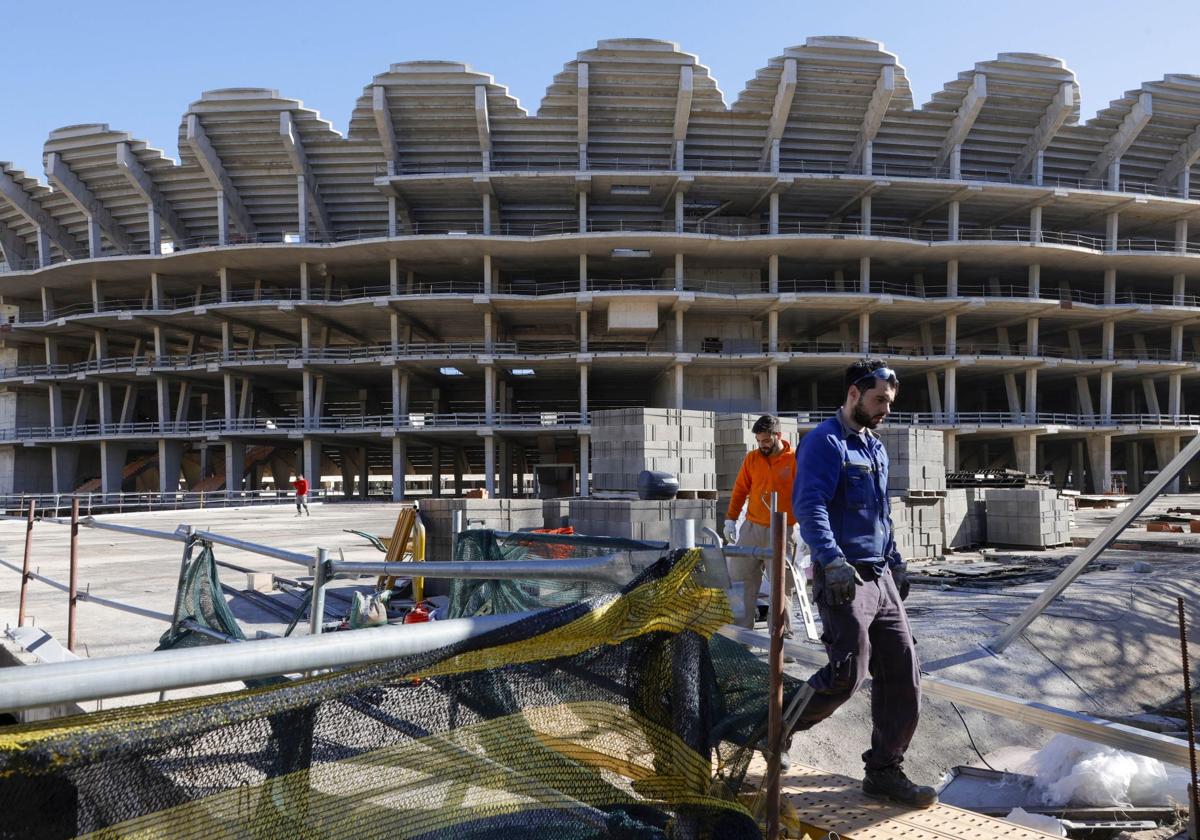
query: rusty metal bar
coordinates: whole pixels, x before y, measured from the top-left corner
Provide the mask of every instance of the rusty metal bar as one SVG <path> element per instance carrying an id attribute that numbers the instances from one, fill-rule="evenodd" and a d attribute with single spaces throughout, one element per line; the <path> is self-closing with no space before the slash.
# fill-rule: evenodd
<path id="1" fill-rule="evenodd" d="M 73 496 L 71 514 L 69 566 L 69 601 L 67 649 L 73 652 L 75 648 L 76 632 L 77 585 L 78 569 L 79 499 Z"/>
<path id="2" fill-rule="evenodd" d="M 776 510 L 771 516 L 771 536 L 772 552 L 770 574 L 770 632 L 768 718 L 768 752 L 766 837 L 770 840 L 778 840 L 780 833 L 780 810 L 783 737 L 783 692 L 784 632 L 786 624 L 786 608 L 784 558 L 787 525 L 785 513 Z"/>
<path id="3" fill-rule="evenodd" d="M 29 503 L 25 540 L 19 601 L 18 622 L 19 627 L 24 625 L 27 587 L 30 580 L 30 571 L 32 535 L 36 506 L 36 499 L 31 499 Z"/>

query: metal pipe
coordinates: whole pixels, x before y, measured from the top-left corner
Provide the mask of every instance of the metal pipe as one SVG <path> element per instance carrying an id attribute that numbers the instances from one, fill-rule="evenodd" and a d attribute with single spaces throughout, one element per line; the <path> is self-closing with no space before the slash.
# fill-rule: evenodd
<path id="1" fill-rule="evenodd" d="M 69 560 L 69 589 L 68 626 L 67 649 L 73 652 L 75 647 L 76 629 L 77 585 L 78 561 L 79 505 L 78 497 L 72 497 Z"/>
<path id="2" fill-rule="evenodd" d="M 1123 530 L 1161 494 L 1167 485 L 1183 472 L 1193 459 L 1200 454 L 1200 435 L 1196 435 L 1176 457 L 1165 466 L 1143 491 L 1115 516 L 1111 523 L 1102 531 L 1050 585 L 1036 600 L 1001 633 L 984 643 L 985 648 L 998 655 L 1013 641 L 1083 572 L 1087 565 L 1112 544 Z"/>
<path id="3" fill-rule="evenodd" d="M 594 558 L 527 561 L 487 561 L 396 563 L 360 561 L 328 560 L 330 576 L 343 575 L 414 576 L 438 578 L 497 580 L 540 578 L 591 581 L 605 581 L 620 584 L 628 582 L 634 575 L 634 566 L 629 555 L 623 552 Z"/>
<path id="4" fill-rule="evenodd" d="M 31 499 L 29 504 L 23 555 L 22 576 L 19 599 L 18 622 L 18 627 L 24 626 L 27 588 L 30 578 L 29 570 L 31 559 L 32 534 L 35 515 L 36 499 Z"/>
<path id="5" fill-rule="evenodd" d="M 695 520 L 689 519 L 672 519 L 669 524 L 670 532 L 670 548 L 677 549 L 694 548 L 696 544 L 695 533 Z"/>
<path id="6" fill-rule="evenodd" d="M 311 591 L 310 614 L 310 635 L 316 636 L 321 634 L 324 617 L 326 573 L 328 558 L 328 550 L 324 548 L 319 548 L 313 563 L 313 582 Z"/>
<path id="7" fill-rule="evenodd" d="M 212 532 L 196 530 L 193 535 L 198 539 L 261 555 L 268 556 L 307 567 L 312 567 L 312 556 L 296 552 L 289 551 L 246 541 Z"/>
<path id="8" fill-rule="evenodd" d="M 168 532 L 100 521 L 91 516 L 87 516 L 80 523 L 86 527 L 107 530 L 160 539 L 183 542 L 187 540 L 186 531 L 189 526 L 181 525 L 175 532 Z"/>
<path id="9" fill-rule="evenodd" d="M 77 593 L 78 600 L 165 622 L 172 622 L 172 617 L 168 615 L 92 594 L 85 588 L 82 592 Z M 30 580 L 46 584 L 62 592 L 69 592 L 69 586 L 62 582 L 30 571 L 29 576 Z M 0 565 L 15 571 L 20 571 L 19 567 L 0 558 Z"/>
<path id="10" fill-rule="evenodd" d="M 783 693 L 784 635 L 786 616 L 786 605 L 784 581 L 784 567 L 786 514 L 776 509 L 771 518 L 770 617 L 769 683 L 768 704 L 768 748 L 766 837 L 770 840 L 778 840 L 780 833 L 780 810 L 783 737 Z M 773 493 L 774 508 L 778 501 Z"/>
<path id="11" fill-rule="evenodd" d="M 507 625 L 529 619 L 535 611 L 512 614 L 363 629 L 353 632 L 248 641 L 235 645 L 197 647 L 39 665 L 35 667 L 0 669 L 0 710 L 17 710 L 66 702 L 131 695 L 337 667 L 345 667 L 422 653 L 470 639 Z"/>

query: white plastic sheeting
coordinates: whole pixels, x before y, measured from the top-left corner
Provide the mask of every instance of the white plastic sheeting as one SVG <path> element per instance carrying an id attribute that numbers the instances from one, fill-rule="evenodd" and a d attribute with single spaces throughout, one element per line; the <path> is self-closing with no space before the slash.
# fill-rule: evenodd
<path id="1" fill-rule="evenodd" d="M 1046 806 L 1106 807 L 1111 806 L 1168 806 L 1174 804 L 1186 804 L 1188 777 L 1187 769 L 1165 764 L 1158 760 L 1086 741 L 1064 734 L 1055 735 L 1041 750 L 1032 755 L 1021 771 L 1035 776 L 1037 793 Z"/>
<path id="2" fill-rule="evenodd" d="M 1063 822 L 1054 817 L 1046 815 L 1030 813 L 1019 807 L 1014 809 L 1004 817 L 1006 821 L 1025 827 L 1039 830 L 1049 835 L 1061 837 L 1069 837 Z"/>

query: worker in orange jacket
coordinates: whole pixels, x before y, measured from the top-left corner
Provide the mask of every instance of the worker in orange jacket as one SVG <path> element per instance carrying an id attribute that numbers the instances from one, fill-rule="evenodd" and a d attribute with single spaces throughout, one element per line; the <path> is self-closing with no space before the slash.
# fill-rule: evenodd
<path id="1" fill-rule="evenodd" d="M 743 546 L 770 548 L 771 494 L 778 493 L 778 505 L 787 515 L 787 557 L 793 557 L 795 550 L 794 526 L 796 521 L 792 511 L 792 493 L 796 472 L 795 452 L 790 443 L 782 437 L 780 420 L 772 415 L 764 415 L 755 422 L 752 429 L 758 445 L 745 456 L 735 482 L 724 526 L 724 536 L 727 542 Z M 765 563 L 762 559 L 731 557 L 728 563 L 731 579 L 743 584 L 743 611 L 740 624 L 752 629 L 757 613 L 757 600 Z M 795 582 L 789 566 L 786 579 L 787 597 L 789 604 L 795 588 Z M 786 613 L 785 637 L 792 637 L 791 612 L 789 608 Z M 747 501 L 746 517 L 739 531 L 737 521 Z"/>

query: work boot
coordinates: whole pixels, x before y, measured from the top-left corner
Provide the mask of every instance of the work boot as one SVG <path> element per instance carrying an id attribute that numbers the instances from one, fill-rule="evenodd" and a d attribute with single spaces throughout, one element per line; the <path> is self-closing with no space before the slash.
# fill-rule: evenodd
<path id="1" fill-rule="evenodd" d="M 884 799 L 918 808 L 928 808 L 939 802 L 934 788 L 915 784 L 907 777 L 900 766 L 896 766 L 875 770 L 867 769 L 862 786 L 864 794 L 873 798 Z"/>

